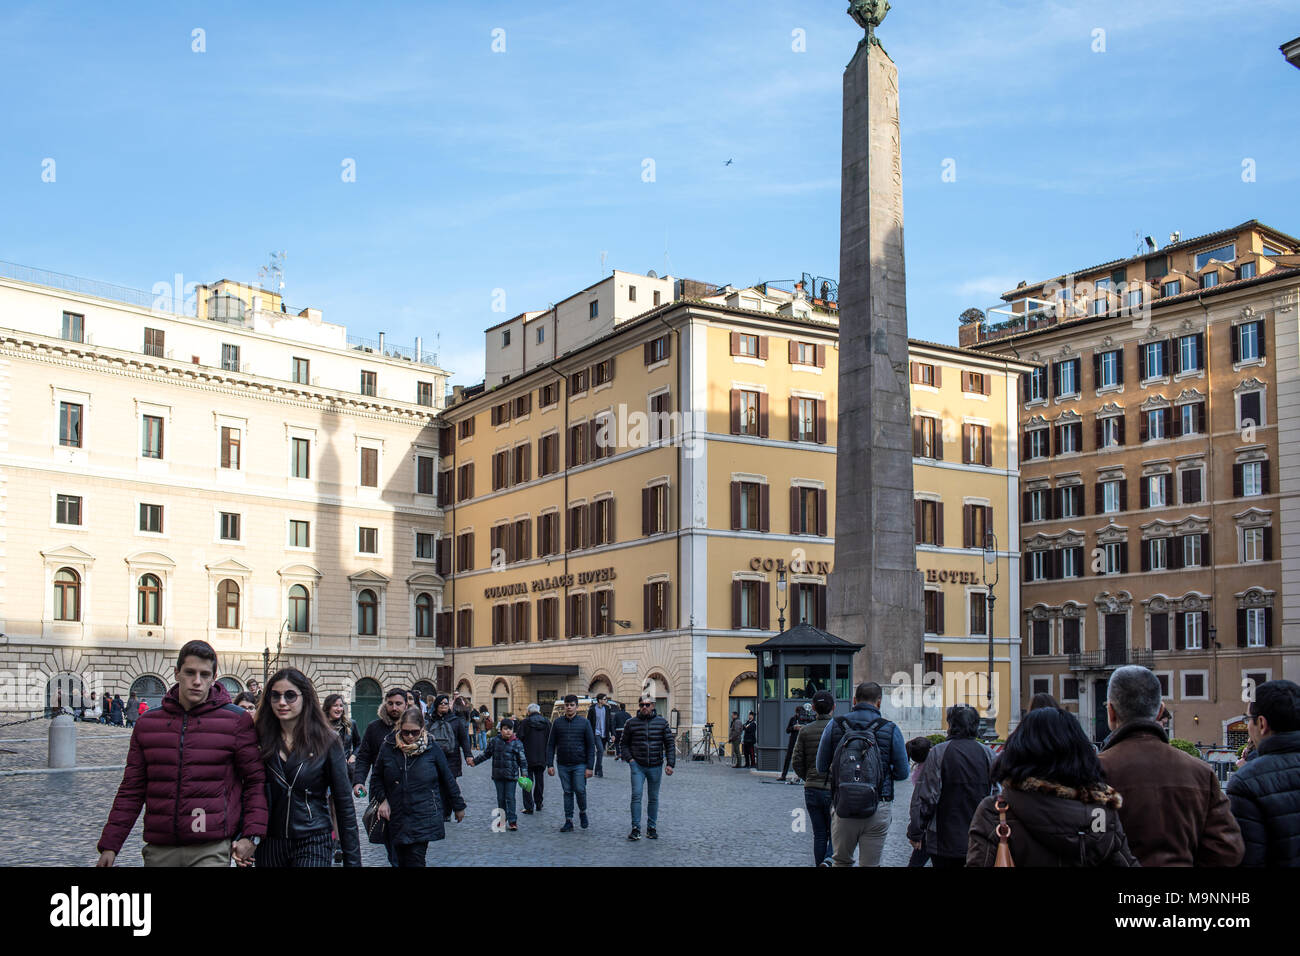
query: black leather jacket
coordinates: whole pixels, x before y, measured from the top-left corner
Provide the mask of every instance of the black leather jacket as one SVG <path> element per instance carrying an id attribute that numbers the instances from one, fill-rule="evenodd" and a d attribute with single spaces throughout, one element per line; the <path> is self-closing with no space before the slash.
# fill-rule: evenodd
<path id="1" fill-rule="evenodd" d="M 267 838 L 297 838 L 332 829 L 326 791 L 332 794 L 345 867 L 360 866 L 359 834 L 354 804 L 351 794 L 352 784 L 342 745 L 338 743 L 330 747 L 327 754 L 313 756 L 304 761 L 291 754 L 287 762 L 278 753 L 265 762 L 269 819 Z"/>

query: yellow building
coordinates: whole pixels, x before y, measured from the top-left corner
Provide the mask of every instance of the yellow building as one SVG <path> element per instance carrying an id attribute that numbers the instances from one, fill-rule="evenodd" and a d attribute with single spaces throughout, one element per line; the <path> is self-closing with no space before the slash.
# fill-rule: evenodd
<path id="1" fill-rule="evenodd" d="M 605 691 L 619 701 L 632 701 L 648 679 L 660 701 L 659 712 L 696 736 L 706 721 L 725 739 L 730 712 L 752 710 L 757 694 L 754 658 L 744 647 L 799 621 L 826 627 L 826 581 L 833 568 L 838 327 L 834 305 L 766 286 L 673 300 L 616 325 L 610 332 L 491 388 L 462 391 L 447 408 L 439 489 L 449 517 L 437 558 L 446 582 L 439 624 L 458 689 L 502 715 L 567 694 Z M 999 541 L 1015 540 L 1015 434 L 1005 427 L 1020 365 L 998 358 L 915 342 L 919 361 L 946 369 L 941 388 L 919 387 L 917 413 L 937 412 L 957 429 L 982 422 L 995 463 L 963 465 L 955 444 L 944 462 L 918 455 L 918 496 L 938 495 L 952 504 L 951 523 L 963 502 L 990 508 Z M 922 568 L 942 578 L 948 622 L 969 621 L 963 585 L 946 586 L 949 573 L 979 574 L 983 553 L 940 543 L 918 548 Z M 968 670 L 983 637 L 953 624 L 926 642 L 935 659 Z M 995 619 L 1003 686 L 1016 686 L 1018 654 L 1014 597 L 1007 597 Z M 1002 594 L 1015 593 L 1017 557 L 1001 554 Z M 960 387 L 971 372 L 983 375 L 990 392 L 971 396 Z M 847 673 L 830 688 L 842 699 L 850 692 Z"/>

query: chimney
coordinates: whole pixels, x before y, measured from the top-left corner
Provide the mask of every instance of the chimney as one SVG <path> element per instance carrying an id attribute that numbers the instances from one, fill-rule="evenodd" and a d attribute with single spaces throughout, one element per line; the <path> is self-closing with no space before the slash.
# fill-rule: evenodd
<path id="1" fill-rule="evenodd" d="M 422 359 L 422 339 L 418 335 L 415 340 L 415 362 L 420 363 Z"/>
<path id="2" fill-rule="evenodd" d="M 378 349 L 380 354 L 383 355 L 385 347 L 385 332 L 380 331 L 378 335 Z"/>

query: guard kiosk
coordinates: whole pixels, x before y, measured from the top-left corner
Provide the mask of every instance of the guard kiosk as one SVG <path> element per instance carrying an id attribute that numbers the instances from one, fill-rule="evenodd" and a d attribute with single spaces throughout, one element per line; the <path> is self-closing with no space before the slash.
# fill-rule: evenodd
<path id="1" fill-rule="evenodd" d="M 757 658 L 758 690 L 756 761 L 758 770 L 780 773 L 788 743 L 786 727 L 791 716 L 820 690 L 829 690 L 836 698 L 835 714 L 847 713 L 852 708 L 851 693 L 852 658 L 862 647 L 804 622 L 765 641 L 745 647 Z"/>

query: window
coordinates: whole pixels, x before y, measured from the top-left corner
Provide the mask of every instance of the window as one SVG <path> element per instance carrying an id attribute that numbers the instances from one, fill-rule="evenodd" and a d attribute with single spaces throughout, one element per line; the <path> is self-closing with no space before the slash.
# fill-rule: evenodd
<path id="1" fill-rule="evenodd" d="M 289 520 L 289 546 L 299 548 L 310 548 L 310 522 L 301 520 Z"/>
<path id="2" fill-rule="evenodd" d="M 1184 645 L 1186 650 L 1202 650 L 1202 613 L 1197 612 L 1183 614 L 1184 632 Z"/>
<path id="3" fill-rule="evenodd" d="M 559 534 L 559 516 L 556 511 L 538 516 L 538 556 L 543 557 L 560 553 Z"/>
<path id="4" fill-rule="evenodd" d="M 431 495 L 435 493 L 435 460 L 432 456 L 416 455 L 416 494 Z"/>
<path id="5" fill-rule="evenodd" d="M 658 484 L 642 490 L 643 512 L 643 534 L 650 535 L 661 533 L 667 530 L 668 524 L 668 484 Z"/>
<path id="6" fill-rule="evenodd" d="M 1101 482 L 1102 494 L 1101 513 L 1116 513 L 1122 510 L 1120 490 L 1121 482 L 1117 480 Z"/>
<path id="7" fill-rule="evenodd" d="M 806 442 L 817 442 L 818 400 L 800 397 L 793 400 L 796 412 L 796 427 L 795 440 Z M 930 419 L 932 427 L 938 424 Z M 933 430 L 933 434 L 938 435 L 937 430 Z"/>
<path id="8" fill-rule="evenodd" d="M 938 388 L 940 380 L 934 364 L 914 362 L 911 366 L 913 384 L 920 384 Z"/>
<path id="9" fill-rule="evenodd" d="M 59 443 L 61 446 L 82 448 L 82 418 L 83 406 L 79 404 L 66 402 L 60 402 L 59 429 Z"/>
<path id="10" fill-rule="evenodd" d="M 1038 401 L 1047 399 L 1047 371 L 1045 367 L 1036 367 L 1026 377 L 1026 401 Z"/>
<path id="11" fill-rule="evenodd" d="M 1058 488 L 1059 504 L 1057 518 L 1083 517 L 1083 485 L 1067 485 Z"/>
<path id="12" fill-rule="evenodd" d="M 982 373 L 968 372 L 964 372 L 962 376 L 963 382 L 963 391 L 974 394 L 988 394 L 988 384 L 986 376 Z"/>
<path id="13" fill-rule="evenodd" d="M 654 291 L 653 296 L 653 305 L 658 307 L 661 303 L 661 291 Z"/>
<path id="14" fill-rule="evenodd" d="M 221 512 L 219 521 L 220 527 L 219 535 L 221 540 L 237 541 L 240 540 L 240 514 L 234 513 Z"/>
<path id="15" fill-rule="evenodd" d="M 1248 563 L 1262 562 L 1264 558 L 1264 542 L 1265 528 L 1249 528 L 1243 530 L 1243 560 Z"/>
<path id="16" fill-rule="evenodd" d="M 1205 407 L 1204 403 L 1189 403 L 1179 407 L 1179 423 L 1180 435 L 1184 436 L 1203 433 L 1204 411 Z"/>
<path id="17" fill-rule="evenodd" d="M 661 441 L 673 438 L 673 424 L 671 418 L 671 392 L 662 392 L 650 397 L 651 432 L 650 437 L 652 441 Z"/>
<path id="18" fill-rule="evenodd" d="M 733 484 L 738 487 L 738 530 L 762 530 L 760 519 L 762 514 L 761 499 L 766 496 L 762 493 L 766 486 L 753 482 L 738 482 Z"/>
<path id="19" fill-rule="evenodd" d="M 612 543 L 614 539 L 614 511 L 612 498 L 605 498 L 593 502 L 591 506 L 591 546 L 597 546 Z"/>
<path id="20" fill-rule="evenodd" d="M 433 623 L 433 599 L 428 593 L 421 593 L 416 597 L 415 606 L 415 637 L 420 638 L 430 638 L 434 636 Z"/>
<path id="21" fill-rule="evenodd" d="M 1181 290 L 1181 280 L 1172 280 L 1163 284 L 1162 289 L 1162 296 L 1169 297 L 1179 295 Z"/>
<path id="22" fill-rule="evenodd" d="M 144 415 L 142 419 L 142 445 L 141 456 L 145 458 L 158 459 L 163 459 L 163 418 L 156 416 Z"/>
<path id="23" fill-rule="evenodd" d="M 1203 698 L 1206 696 L 1205 691 L 1205 675 L 1198 673 L 1183 672 L 1183 692 L 1182 696 L 1184 699 L 1193 698 Z"/>
<path id="24" fill-rule="evenodd" d="M 152 574 L 146 574 L 139 579 L 137 587 L 137 623 L 141 625 L 159 625 L 161 620 L 161 584 L 159 578 Z"/>
<path id="25" fill-rule="evenodd" d="M 1200 288 L 1211 288 L 1219 285 L 1219 276 L 1217 271 L 1203 274 L 1200 278 Z"/>
<path id="26" fill-rule="evenodd" d="M 984 592 L 974 591 L 970 593 L 970 629 L 969 633 L 973 635 L 987 635 L 987 596 Z"/>
<path id="27" fill-rule="evenodd" d="M 613 633 L 613 591 L 608 589 L 594 592 L 591 599 L 592 621 L 592 636 L 608 635 Z"/>
<path id="28" fill-rule="evenodd" d="M 234 580 L 226 579 L 218 584 L 217 601 L 217 627 L 223 629 L 240 629 L 240 592 L 239 585 Z"/>
<path id="29" fill-rule="evenodd" d="M 914 420 L 914 456 L 919 457 L 942 460 L 942 433 L 940 421 L 935 418 L 924 416 L 917 416 Z M 800 434 L 804 431 L 802 400 L 800 400 Z"/>
<path id="30" fill-rule="evenodd" d="M 377 632 L 377 618 L 378 602 L 375 592 L 369 589 L 364 589 L 359 592 L 357 600 L 358 622 L 358 634 L 365 636 L 375 636 Z"/>
<path id="31" fill-rule="evenodd" d="M 433 383 L 429 382 L 417 382 L 417 403 L 422 406 L 432 407 L 434 403 Z"/>
<path id="32" fill-rule="evenodd" d="M 1194 261 L 1194 268 L 1198 271 L 1212 260 L 1229 263 L 1235 260 L 1235 242 L 1196 254 Z"/>
<path id="33" fill-rule="evenodd" d="M 1026 511 L 1026 521 L 1038 521 L 1049 520 L 1049 489 L 1040 489 L 1026 493 L 1027 506 Z"/>
<path id="34" fill-rule="evenodd" d="M 502 348 L 510 346 L 510 329 L 505 329 L 502 334 Z"/>
<path id="35" fill-rule="evenodd" d="M 1238 427 L 1243 428 L 1253 425 L 1257 426 L 1263 424 L 1262 411 L 1262 392 L 1258 391 L 1240 393 L 1239 400 L 1239 406 Z"/>
<path id="36" fill-rule="evenodd" d="M 457 436 L 458 440 L 463 440 L 472 437 L 474 433 L 474 419 L 472 416 L 458 423 L 458 427 Z"/>
<path id="37" fill-rule="evenodd" d="M 56 496 L 56 524 L 81 526 L 82 522 L 82 498 L 78 496 L 60 494 Z"/>
<path id="38" fill-rule="evenodd" d="M 1198 503 L 1203 500 L 1202 483 L 1202 470 L 1197 467 L 1180 471 L 1180 477 L 1182 504 L 1191 504 Z"/>
<path id="39" fill-rule="evenodd" d="M 1249 462 L 1238 466 L 1241 473 L 1241 497 L 1247 497 L 1263 495 L 1263 462 Z"/>
<path id="40" fill-rule="evenodd" d="M 304 358 L 292 357 L 292 382 L 299 384 L 310 384 L 310 361 Z"/>
<path id="41" fill-rule="evenodd" d="M 224 371 L 240 371 L 240 348 L 238 345 L 226 344 L 222 344 L 221 349 L 221 366 Z"/>
<path id="42" fill-rule="evenodd" d="M 1031 694 L 1046 693 L 1050 693 L 1052 677 L 1035 677 L 1031 679 Z"/>
<path id="43" fill-rule="evenodd" d="M 963 428 L 963 463 L 987 466 L 992 465 L 991 452 L 991 446 L 988 427 L 983 425 L 964 423 Z"/>
<path id="44" fill-rule="evenodd" d="M 1141 287 L 1128 290 L 1126 300 L 1127 308 L 1131 311 L 1139 310 L 1142 306 L 1143 296 L 1143 291 Z"/>
<path id="45" fill-rule="evenodd" d="M 1170 673 L 1160 673 L 1156 675 L 1159 681 L 1161 689 L 1161 696 L 1164 698 L 1171 698 L 1170 685 Z"/>
<path id="46" fill-rule="evenodd" d="M 416 532 L 415 557 L 420 559 L 431 560 L 435 558 L 436 535 L 430 533 L 426 533 Z"/>
<path id="47" fill-rule="evenodd" d="M 1112 542 L 1104 546 L 1104 574 L 1121 574 L 1127 572 L 1127 550 L 1124 542 Z"/>
<path id="48" fill-rule="evenodd" d="M 1153 409 L 1145 412 L 1146 428 L 1146 440 L 1160 440 L 1168 437 L 1165 426 L 1169 416 L 1169 409 Z"/>
<path id="49" fill-rule="evenodd" d="M 1081 430 L 1081 423 L 1076 423 L 1057 425 L 1057 454 L 1063 454 L 1082 451 Z"/>
<path id="50" fill-rule="evenodd" d="M 650 365 L 667 359 L 670 354 L 670 335 L 665 334 L 645 344 L 644 363 Z"/>
<path id="51" fill-rule="evenodd" d="M 612 381 L 614 373 L 614 362 L 612 357 L 596 364 L 592 368 L 592 380 L 593 386 L 598 386 L 606 384 Z"/>
<path id="52" fill-rule="evenodd" d="M 585 393 L 588 388 L 588 369 L 583 369 L 570 374 L 570 394 L 575 395 Z"/>
<path id="53" fill-rule="evenodd" d="M 473 570 L 474 533 L 470 532 L 459 534 L 456 539 L 456 572 Z"/>
<path id="54" fill-rule="evenodd" d="M 1266 608 L 1245 609 L 1246 641 L 1246 647 L 1266 647 L 1267 623 Z"/>
<path id="55" fill-rule="evenodd" d="M 222 426 L 221 431 L 221 467 L 226 469 L 235 470 L 240 470 L 241 430 L 237 428 Z"/>
<path id="56" fill-rule="evenodd" d="M 536 335 L 536 340 L 537 344 L 543 344 L 545 340 L 545 325 L 538 325 Z"/>
<path id="57" fill-rule="evenodd" d="M 1099 435 L 1098 444 L 1099 448 L 1115 447 L 1122 444 L 1121 426 L 1123 419 L 1118 415 L 1098 420 Z"/>
<path id="58" fill-rule="evenodd" d="M 553 382 L 543 385 L 539 390 L 539 408 L 544 408 L 552 406 L 558 403 L 558 384 Z"/>
<path id="59" fill-rule="evenodd" d="M 358 551 L 363 554 L 378 554 L 378 529 L 369 527 L 359 527 L 358 544 Z"/>
<path id="60" fill-rule="evenodd" d="M 54 575 L 54 619 L 58 621 L 75 622 L 80 620 L 80 589 L 81 579 L 76 572 L 68 568 L 62 568 Z"/>
<path id="61" fill-rule="evenodd" d="M 1166 570 L 1168 566 L 1168 538 L 1156 538 L 1146 542 L 1147 549 L 1148 567 L 1144 570 L 1157 571 Z"/>
<path id="62" fill-rule="evenodd" d="M 292 453 L 291 462 L 291 477 L 306 479 L 310 477 L 310 440 L 305 438 L 293 438 L 291 449 Z"/>
<path id="63" fill-rule="evenodd" d="M 360 483 L 362 487 L 378 487 L 378 460 L 379 454 L 378 449 L 362 447 L 360 451 Z"/>
<path id="64" fill-rule="evenodd" d="M 164 347 L 165 334 L 163 330 L 148 328 L 144 328 L 144 340 L 143 353 L 155 357 L 164 357 L 165 352 Z"/>
<path id="65" fill-rule="evenodd" d="M 1061 578 L 1077 578 L 1082 576 L 1083 547 L 1062 548 L 1061 555 Z"/>
<path id="66" fill-rule="evenodd" d="M 924 629 L 927 634 L 942 634 L 944 630 L 943 595 L 941 591 L 927 590 L 924 593 Z"/>
<path id="67" fill-rule="evenodd" d="M 1200 334 L 1181 336 L 1178 340 L 1178 373 L 1184 373 L 1203 369 L 1203 344 L 1204 336 Z"/>
<path id="68" fill-rule="evenodd" d="M 739 406 L 739 426 L 737 434 L 758 436 L 760 432 L 759 410 L 760 400 L 760 392 L 737 389 Z"/>
<path id="69" fill-rule="evenodd" d="M 793 363 L 809 366 L 814 366 L 817 364 L 816 357 L 816 347 L 814 343 L 802 342 L 792 342 L 795 362 Z"/>
<path id="70" fill-rule="evenodd" d="M 143 532 L 162 534 L 163 529 L 163 505 L 141 503 L 139 514 L 139 530 Z"/>
<path id="71" fill-rule="evenodd" d="M 1062 701 L 1077 701 L 1079 696 L 1079 689 L 1080 681 L 1076 678 L 1062 677 Z"/>
<path id="72" fill-rule="evenodd" d="M 592 446 L 590 459 L 594 461 L 610 457 L 615 454 L 618 437 L 615 423 L 612 415 L 607 413 L 596 417 L 589 426 Z"/>
<path id="73" fill-rule="evenodd" d="M 1050 576 L 1050 552 L 1043 550 L 1029 552 L 1028 573 L 1030 582 L 1047 580 Z"/>
<path id="74" fill-rule="evenodd" d="M 1155 475 L 1144 478 L 1147 500 L 1143 507 L 1150 508 L 1164 507 L 1172 503 L 1169 499 L 1168 490 L 1168 475 Z"/>
<path id="75" fill-rule="evenodd" d="M 1254 261 L 1242 263 L 1237 270 L 1237 279 L 1248 279 L 1256 276 L 1257 265 Z"/>
<path id="76" fill-rule="evenodd" d="M 456 646 L 461 647 L 471 646 L 473 611 L 467 607 L 456 612 Z"/>
<path id="77" fill-rule="evenodd" d="M 668 582 L 654 582 L 646 585 L 646 603 L 645 624 L 646 630 L 662 630 L 668 628 Z"/>
<path id="78" fill-rule="evenodd" d="M 374 397 L 377 393 L 377 373 L 373 371 L 366 371 L 362 370 L 360 374 L 360 390 L 361 394 Z"/>
<path id="79" fill-rule="evenodd" d="M 1055 395 L 1060 396 L 1078 395 L 1080 390 L 1079 375 L 1079 359 L 1056 362 L 1053 366 L 1055 381 Z"/>
<path id="80" fill-rule="evenodd" d="M 62 316 L 62 328 L 61 337 L 65 340 L 77 342 L 84 342 L 84 316 L 79 314 L 64 312 Z"/>
<path id="81" fill-rule="evenodd" d="M 943 546 L 943 507 L 942 502 L 924 499 L 916 499 L 915 504 L 916 544 Z"/>
<path id="82" fill-rule="evenodd" d="M 553 640 L 558 637 L 558 606 L 559 602 L 557 597 L 549 597 L 538 600 L 538 639 L 542 641 Z"/>
<path id="83" fill-rule="evenodd" d="M 460 502 L 471 499 L 474 495 L 474 466 L 472 462 L 457 467 L 457 501 Z"/>
<path id="84" fill-rule="evenodd" d="M 1263 323 L 1261 319 L 1257 321 L 1242 323 L 1234 327 L 1233 350 L 1233 363 L 1257 360 L 1264 356 L 1262 331 Z"/>
<path id="85" fill-rule="evenodd" d="M 1026 432 L 1026 459 L 1046 458 L 1049 454 L 1049 432 L 1047 428 L 1040 428 Z"/>
<path id="86" fill-rule="evenodd" d="M 827 493 L 824 489 L 796 486 L 791 488 L 791 534 L 826 535 L 825 520 Z"/>
<path id="87" fill-rule="evenodd" d="M 592 319 L 597 318 L 599 313 L 599 304 L 598 300 L 592 300 L 589 304 L 589 318 Z"/>
<path id="88" fill-rule="evenodd" d="M 1202 535 L 1198 534 L 1182 536 L 1182 566 L 1188 568 L 1201 567 L 1203 563 Z"/>
<path id="89" fill-rule="evenodd" d="M 1169 374 L 1166 365 L 1167 342 L 1153 342 L 1142 346 L 1143 380 L 1165 377 Z"/>
<path id="90" fill-rule="evenodd" d="M 1104 315 L 1108 309 L 1109 298 L 1111 291 L 1111 279 L 1107 278 L 1101 278 L 1096 280 L 1095 285 L 1096 297 L 1093 301 L 1092 315 Z"/>
<path id="91" fill-rule="evenodd" d="M 1100 354 L 1097 367 L 1098 375 L 1097 388 L 1105 388 L 1122 384 L 1121 374 L 1122 360 L 1122 351 L 1115 350 Z"/>
<path id="92" fill-rule="evenodd" d="M 749 357 L 759 358 L 759 336 L 755 334 L 749 334 L 741 333 L 737 335 L 738 343 L 736 354 Z"/>

